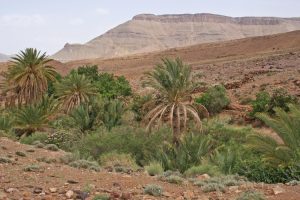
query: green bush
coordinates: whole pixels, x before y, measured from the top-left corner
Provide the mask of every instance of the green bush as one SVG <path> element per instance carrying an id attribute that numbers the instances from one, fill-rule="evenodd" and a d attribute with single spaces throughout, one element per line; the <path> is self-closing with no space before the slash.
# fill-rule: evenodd
<path id="1" fill-rule="evenodd" d="M 158 197 L 159 195 L 160 197 L 163 193 L 163 188 L 161 186 L 152 184 L 148 184 L 150 185 L 146 185 L 144 189 L 144 193 L 147 194 Z"/>
<path id="2" fill-rule="evenodd" d="M 222 85 L 215 85 L 207 90 L 203 95 L 195 100 L 197 104 L 198 103 L 201 104 L 206 107 L 210 114 L 216 114 L 222 111 L 225 107 L 229 105 L 230 101 L 226 93 L 226 90 L 224 86 Z"/>
<path id="3" fill-rule="evenodd" d="M 46 144 L 44 148 L 51 151 L 59 151 L 59 147 L 58 149 L 57 145 L 53 144 L 47 144 L 47 146 Z"/>
<path id="4" fill-rule="evenodd" d="M 45 143 L 46 142 L 48 138 L 48 134 L 44 132 L 36 132 L 32 134 L 31 135 L 26 137 L 22 137 L 20 140 L 20 142 L 24 144 L 33 145 L 34 143 L 34 142 L 38 141 L 42 143 Z"/>
<path id="5" fill-rule="evenodd" d="M 90 134 L 86 136 L 76 144 L 73 148 L 74 151 L 78 150 L 82 156 L 91 157 L 97 159 L 103 154 L 115 151 L 119 153 L 124 153 L 132 155 L 135 159 L 138 164 L 143 166 L 150 161 L 155 159 L 156 152 L 161 150 L 163 145 L 164 141 L 170 140 L 171 134 L 170 130 L 163 128 L 149 135 L 143 128 L 139 128 L 122 126 L 113 128 L 110 132 L 103 130 L 100 132 Z"/>
<path id="6" fill-rule="evenodd" d="M 202 188 L 202 191 L 206 193 L 210 192 L 217 191 L 225 192 L 225 188 L 224 185 L 223 185 L 219 183 L 207 183 L 209 184 L 205 184 Z"/>
<path id="7" fill-rule="evenodd" d="M 150 176 L 161 175 L 164 171 L 161 163 L 160 163 L 156 161 L 152 162 L 150 162 L 150 164 L 146 166 L 145 165 L 145 169 Z"/>
<path id="8" fill-rule="evenodd" d="M 256 95 L 256 99 L 252 101 L 252 105 L 253 109 L 251 113 L 250 111 L 250 116 L 255 117 L 256 113 L 259 113 L 266 112 L 272 115 L 276 114 L 274 109 L 278 107 L 279 108 L 283 109 L 285 111 L 289 111 L 289 104 L 293 104 L 298 103 L 298 102 L 297 98 L 291 95 L 285 90 L 281 88 L 278 89 L 275 89 L 271 94 L 265 91 L 260 92 Z"/>
<path id="9" fill-rule="evenodd" d="M 249 191 L 246 191 L 240 194 L 238 198 L 235 200 L 265 200 L 265 198 L 263 194 L 259 192 L 251 190 L 247 190 Z"/>
<path id="10" fill-rule="evenodd" d="M 147 113 L 149 112 L 151 106 L 147 105 L 151 102 L 152 98 L 152 96 L 151 95 L 147 95 L 143 96 L 135 95 L 133 98 L 132 102 L 131 109 L 134 113 L 135 115 L 135 120 L 138 121 L 142 121 Z"/>
<path id="11" fill-rule="evenodd" d="M 82 66 L 77 69 L 77 70 L 74 70 L 70 73 L 74 73 L 76 71 L 81 75 L 84 75 L 91 80 L 93 85 L 95 85 L 99 93 L 102 97 L 111 98 L 124 97 L 132 95 L 132 91 L 129 83 L 124 76 L 114 77 L 114 75 L 113 74 L 103 73 L 99 73 L 98 71 L 98 67 L 95 65 L 91 66 L 85 65 L 87 66 Z"/>
<path id="12" fill-rule="evenodd" d="M 170 183 L 178 184 L 182 184 L 184 180 L 182 177 L 174 175 L 171 175 L 167 177 L 166 178 L 165 180 Z"/>

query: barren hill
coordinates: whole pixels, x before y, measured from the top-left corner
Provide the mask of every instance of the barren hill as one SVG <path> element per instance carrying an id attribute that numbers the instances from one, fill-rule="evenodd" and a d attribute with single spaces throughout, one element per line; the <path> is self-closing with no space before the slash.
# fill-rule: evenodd
<path id="1" fill-rule="evenodd" d="M 169 49 L 169 48 L 180 47 L 204 43 L 229 40 L 257 36 L 267 35 L 292 31 L 300 29 L 300 18 L 294 18 L 257 17 L 242 17 L 234 18 L 225 16 L 209 14 L 192 14 L 170 15 L 161 15 L 143 14 L 136 16 L 132 19 L 93 39 L 85 44 L 66 44 L 63 49 L 53 55 L 54 59 L 65 61 L 93 58 L 108 58 L 140 53 Z"/>
<path id="2" fill-rule="evenodd" d="M 9 58 L 9 56 L 4 54 L 1 54 L 0 52 L 0 62 L 6 62 Z"/>
<path id="3" fill-rule="evenodd" d="M 98 64 L 100 71 L 113 73 L 117 75 L 125 75 L 136 89 L 140 88 L 141 79 L 143 73 L 152 69 L 156 63 L 160 62 L 160 59 L 164 57 L 179 57 L 185 62 L 190 64 L 193 68 L 194 73 L 199 73 L 203 75 L 201 80 L 211 84 L 221 83 L 226 84 L 234 100 L 242 101 L 244 98 L 253 97 L 263 86 L 267 89 L 272 90 L 277 87 L 283 87 L 296 95 L 300 96 L 300 31 L 292 31 L 294 32 L 234 40 L 230 41 L 202 44 L 179 48 L 175 48 L 167 50 L 109 59 L 90 59 L 65 63 L 68 70 L 82 65 L 91 64 Z"/>

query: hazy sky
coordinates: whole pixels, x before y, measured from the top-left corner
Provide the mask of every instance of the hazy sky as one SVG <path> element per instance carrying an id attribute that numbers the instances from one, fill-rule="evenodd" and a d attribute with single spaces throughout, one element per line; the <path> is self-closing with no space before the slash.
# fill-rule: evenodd
<path id="1" fill-rule="evenodd" d="M 15 53 L 27 47 L 34 47 L 52 54 L 61 49 L 65 43 L 84 43 L 103 33 L 117 25 L 131 19 L 134 15 L 142 13 L 164 14 L 197 13 L 210 13 L 221 14 L 231 16 L 267 16 L 290 17 L 300 17 L 300 0 L 117 0 L 16 0 L 0 0 L 0 53 L 11 54 Z"/>

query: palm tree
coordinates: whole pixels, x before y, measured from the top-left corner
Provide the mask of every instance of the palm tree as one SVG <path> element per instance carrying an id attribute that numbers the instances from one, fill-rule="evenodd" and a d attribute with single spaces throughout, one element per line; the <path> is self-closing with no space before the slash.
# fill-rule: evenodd
<path id="1" fill-rule="evenodd" d="M 61 82 L 57 82 L 55 85 L 55 90 L 58 97 L 61 103 L 62 108 L 68 113 L 74 108 L 80 105 L 80 104 L 89 102 L 91 99 L 91 97 L 96 95 L 96 88 L 92 85 L 90 80 L 85 77 L 84 75 L 80 75 L 75 71 L 68 76 L 61 80 Z"/>
<path id="2" fill-rule="evenodd" d="M 31 104 L 36 102 L 41 99 L 41 98 L 47 90 L 49 81 L 54 81 L 57 73 L 53 67 L 49 65 L 50 59 L 47 58 L 46 53 L 41 54 L 41 52 L 35 49 L 31 48 L 27 48 L 19 54 L 12 58 L 12 64 L 4 75 L 5 81 L 3 84 L 6 95 L 6 100 L 8 104 L 13 104 L 17 102 L 19 105 L 24 104 Z"/>
<path id="3" fill-rule="evenodd" d="M 283 141 L 279 142 L 272 138 L 268 136 L 260 135 L 252 135 L 248 136 L 248 147 L 261 153 L 262 153 L 264 160 L 269 164 L 275 166 L 286 166 L 294 162 L 298 162 L 299 166 L 300 154 L 300 108 L 294 105 L 289 105 L 290 112 L 286 112 L 279 108 L 275 109 L 276 114 L 276 118 L 272 118 L 265 114 L 257 114 L 257 117 L 274 130 Z"/>
<path id="4" fill-rule="evenodd" d="M 166 116 L 172 128 L 173 132 L 173 137 L 174 143 L 178 143 L 181 134 L 186 128 L 187 120 L 191 118 L 195 121 L 197 126 L 200 127 L 201 125 L 201 120 L 197 112 L 197 108 L 193 106 L 191 94 L 195 88 L 191 80 L 191 70 L 190 66 L 186 65 L 178 58 L 176 60 L 164 59 L 162 64 L 157 65 L 153 71 L 146 74 L 145 85 L 150 87 L 156 90 L 158 94 L 155 100 L 156 104 L 155 108 L 153 109 L 146 115 L 145 120 L 148 121 L 147 130 L 149 130 L 155 123 L 156 120 L 160 123 L 165 122 Z M 207 112 L 206 108 L 202 107 Z"/>
<path id="5" fill-rule="evenodd" d="M 25 105 L 19 108 L 13 110 L 14 116 L 15 116 L 14 123 L 14 128 L 16 128 L 21 134 L 22 135 L 29 135 L 35 132 L 36 131 L 41 130 L 47 127 L 48 127 L 48 123 L 55 117 L 58 106 L 57 102 L 53 97 L 49 97 L 46 95 L 42 97 L 42 98 L 38 103 L 34 104 Z"/>

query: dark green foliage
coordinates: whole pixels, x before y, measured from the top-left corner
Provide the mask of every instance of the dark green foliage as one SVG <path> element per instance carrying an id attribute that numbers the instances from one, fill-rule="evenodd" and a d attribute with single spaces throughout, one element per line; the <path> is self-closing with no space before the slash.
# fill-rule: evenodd
<path id="1" fill-rule="evenodd" d="M 43 132 L 36 132 L 32 134 L 31 135 L 26 137 L 22 137 L 20 140 L 21 143 L 31 145 L 36 141 L 38 141 L 42 143 L 46 143 L 44 142 L 46 141 L 48 137 L 47 133 Z"/>
<path id="2" fill-rule="evenodd" d="M 184 172 L 191 167 L 199 165 L 204 157 L 209 155 L 213 150 L 213 144 L 210 137 L 200 134 L 187 134 L 183 139 L 181 143 L 177 146 L 170 145 L 165 145 L 163 151 L 159 152 L 158 155 L 157 160 L 160 160 L 166 170 L 178 170 L 183 173 Z"/>
<path id="3" fill-rule="evenodd" d="M 89 130 L 92 130 L 93 127 L 96 119 L 92 116 L 93 112 L 91 110 L 90 112 L 89 106 L 85 105 L 80 105 L 80 106 L 74 109 L 69 115 L 69 124 L 72 128 L 76 127 L 80 132 L 84 133 Z"/>
<path id="4" fill-rule="evenodd" d="M 11 116 L 12 115 L 6 114 L 1 114 L 0 117 L 0 130 L 2 130 L 6 132 L 8 132 L 13 126 L 13 120 Z"/>
<path id="5" fill-rule="evenodd" d="M 142 120 L 149 111 L 152 108 L 150 107 L 149 109 L 149 105 L 152 99 L 152 96 L 150 95 L 141 96 L 139 95 L 135 95 L 132 102 L 131 109 L 134 112 L 135 116 L 135 120 L 138 121 L 142 121 Z"/>
<path id="6" fill-rule="evenodd" d="M 201 104 L 206 107 L 210 114 L 216 114 L 222 111 L 225 107 L 229 105 L 230 101 L 226 93 L 226 90 L 224 86 L 222 85 L 215 85 L 207 90 L 203 95 L 195 100 L 197 104 L 198 103 Z"/>
<path id="7" fill-rule="evenodd" d="M 153 159 L 157 151 L 161 150 L 163 145 L 164 141 L 170 141 L 170 129 L 162 129 L 149 135 L 145 131 L 144 129 L 132 127 L 126 127 L 125 126 L 113 128 L 110 132 L 104 131 L 90 134 L 83 138 L 74 148 L 79 151 L 81 155 L 86 156 L 90 156 L 97 160 L 102 154 L 115 151 L 119 153 L 124 153 L 131 154 L 139 165 L 144 165 L 149 161 Z"/>
<path id="8" fill-rule="evenodd" d="M 256 99 L 252 101 L 252 104 L 253 110 L 250 114 L 250 116 L 255 117 L 255 114 L 260 112 L 264 112 L 268 113 L 272 115 L 275 114 L 275 108 L 277 107 L 281 108 L 285 111 L 289 111 L 289 109 L 288 105 L 292 103 L 297 103 L 298 101 L 295 97 L 288 94 L 286 90 L 282 89 L 275 89 L 271 94 L 265 91 L 260 92 L 256 95 Z"/>
<path id="9" fill-rule="evenodd" d="M 77 70 L 78 74 L 82 74 L 84 75 L 91 80 L 93 84 L 97 89 L 98 93 L 100 93 L 102 97 L 109 98 L 116 98 L 122 96 L 124 97 L 132 95 L 132 91 L 129 83 L 125 78 L 124 76 L 116 77 L 115 78 L 113 74 L 103 73 L 99 73 L 98 71 L 98 67 L 95 65 L 91 66 L 83 66 L 78 68 Z"/>
<path id="10" fill-rule="evenodd" d="M 106 128 L 110 131 L 112 128 L 121 124 L 122 115 L 123 115 L 125 111 L 125 107 L 123 103 L 117 99 L 115 100 L 104 101 L 104 102 L 100 110 L 99 117 L 100 119 L 103 123 Z"/>

